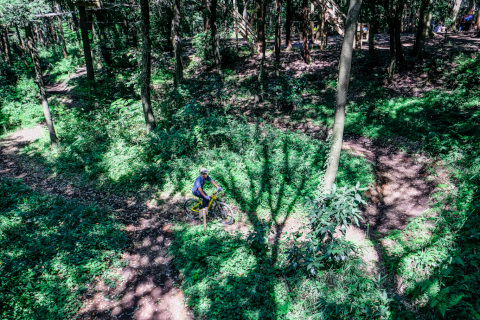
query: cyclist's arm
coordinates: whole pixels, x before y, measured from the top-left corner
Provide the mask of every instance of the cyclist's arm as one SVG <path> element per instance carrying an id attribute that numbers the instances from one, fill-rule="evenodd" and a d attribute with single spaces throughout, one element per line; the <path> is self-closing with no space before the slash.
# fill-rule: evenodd
<path id="1" fill-rule="evenodd" d="M 212 179 L 211 183 L 217 188 L 219 187 Z"/>
<path id="2" fill-rule="evenodd" d="M 207 196 L 205 192 L 204 192 L 202 188 L 198 187 L 200 188 L 197 189 L 203 197 Z"/>

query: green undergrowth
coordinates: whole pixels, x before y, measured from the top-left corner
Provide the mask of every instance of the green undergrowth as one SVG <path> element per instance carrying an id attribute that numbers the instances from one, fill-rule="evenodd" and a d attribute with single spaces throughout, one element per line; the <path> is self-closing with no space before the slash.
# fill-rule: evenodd
<path id="1" fill-rule="evenodd" d="M 16 180 L 0 179 L 0 318 L 7 320 L 14 319 L 71 319 L 81 306 L 81 297 L 98 276 L 107 277 L 110 269 L 121 266 L 120 255 L 127 243 L 126 237 L 120 230 L 121 226 L 110 213 L 93 206 L 87 206 L 74 201 L 67 201 L 60 198 L 35 192 Z"/>
<path id="2" fill-rule="evenodd" d="M 144 133 L 144 119 L 139 101 L 121 99 L 112 103 L 108 108 L 95 110 L 87 114 L 77 110 L 67 110 L 58 105 L 54 110 L 58 134 L 61 138 L 61 146 L 52 152 L 48 147 L 48 136 L 24 150 L 37 160 L 41 158 L 50 170 L 65 174 L 78 174 L 102 188 L 126 192 L 145 190 L 168 196 L 179 195 L 191 195 L 191 188 L 201 166 L 209 168 L 211 177 L 226 190 L 225 197 L 231 204 L 235 203 L 244 212 L 261 212 L 264 217 L 271 215 L 286 215 L 303 210 L 303 197 L 317 194 L 319 182 L 323 174 L 325 158 L 328 144 L 299 133 L 277 130 L 261 122 L 253 124 L 223 113 L 215 107 L 189 103 L 174 113 L 168 127 L 160 125 L 148 137 Z M 344 153 L 342 157 L 338 180 L 341 185 L 360 181 L 362 185 L 368 185 L 372 179 L 371 167 L 361 158 Z"/>
<path id="3" fill-rule="evenodd" d="M 391 300 L 382 287 L 383 278 L 370 276 L 358 256 L 352 255 L 343 264 L 326 266 L 314 275 L 305 268 L 295 267 L 289 260 L 287 249 L 291 247 L 292 238 L 283 237 L 282 241 L 274 244 L 265 241 L 259 249 L 258 225 L 246 236 L 236 233 L 226 232 L 220 225 L 210 224 L 205 235 L 202 226 L 179 225 L 175 226 L 173 241 L 169 249 L 182 279 L 182 289 L 196 318 L 211 319 L 385 319 L 390 315 L 389 306 Z"/>

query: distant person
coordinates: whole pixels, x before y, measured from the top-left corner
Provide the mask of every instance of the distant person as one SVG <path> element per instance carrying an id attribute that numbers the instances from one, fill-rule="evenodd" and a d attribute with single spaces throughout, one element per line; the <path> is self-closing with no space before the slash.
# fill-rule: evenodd
<path id="1" fill-rule="evenodd" d="M 436 30 L 434 30 L 435 32 L 440 33 L 443 31 L 443 23 L 441 22 L 439 22 L 438 27 L 437 25 Z"/>
<path id="2" fill-rule="evenodd" d="M 223 189 L 216 184 L 208 175 L 208 171 L 206 168 L 202 168 L 198 171 L 200 172 L 200 176 L 197 177 L 194 183 L 192 190 L 193 195 L 203 200 L 202 208 L 207 208 L 208 204 L 211 199 L 208 195 L 204 192 L 203 187 L 206 181 L 210 182 L 216 187 L 219 192 L 223 190 Z"/>

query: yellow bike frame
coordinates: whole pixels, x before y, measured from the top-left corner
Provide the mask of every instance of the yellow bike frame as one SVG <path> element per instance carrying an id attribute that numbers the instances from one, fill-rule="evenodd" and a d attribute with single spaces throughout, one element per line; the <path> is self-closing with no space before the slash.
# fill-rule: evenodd
<path id="1" fill-rule="evenodd" d="M 202 204 L 203 204 L 203 200 L 201 200 L 191 208 L 191 211 L 196 212 L 200 212 Z M 210 201 L 208 205 L 207 209 L 210 209 L 212 202 L 216 199 L 216 195 L 214 194 L 212 194 Z"/>

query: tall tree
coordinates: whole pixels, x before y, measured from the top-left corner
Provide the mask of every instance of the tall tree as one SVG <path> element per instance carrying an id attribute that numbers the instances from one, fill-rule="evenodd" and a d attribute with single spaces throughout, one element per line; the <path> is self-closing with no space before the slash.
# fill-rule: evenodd
<path id="1" fill-rule="evenodd" d="M 27 41 L 27 46 L 31 54 L 34 66 L 36 77 L 36 82 L 38 86 L 44 114 L 47 125 L 49 131 L 50 139 L 50 144 L 55 147 L 57 143 L 57 138 L 52 119 L 50 111 L 46 94 L 45 86 L 43 80 L 43 76 L 41 68 L 40 61 L 36 47 L 33 35 L 32 28 L 30 24 L 25 26 L 25 30 Z"/>
<path id="2" fill-rule="evenodd" d="M 266 37 L 265 33 L 266 29 L 266 24 L 265 22 L 266 18 L 266 14 L 267 0 L 257 0 L 257 24 L 258 42 L 259 46 L 258 50 L 261 55 L 261 62 L 259 71 L 258 76 L 258 82 L 263 84 L 264 74 L 264 66 L 266 50 Z"/>
<path id="3" fill-rule="evenodd" d="M 332 188 L 338 169 L 344 130 L 345 114 L 345 108 L 347 100 L 348 90 L 350 78 L 353 47 L 353 43 L 356 32 L 356 25 L 361 6 L 362 0 L 350 0 L 345 26 L 345 33 L 343 41 L 339 65 L 339 74 L 337 88 L 337 92 L 332 144 L 329 154 L 327 167 L 324 179 L 324 190 L 328 193 Z"/>
<path id="4" fill-rule="evenodd" d="M 421 3 L 420 9 L 417 29 L 416 34 L 416 38 L 412 53 L 415 56 L 420 59 L 423 59 L 425 55 L 425 41 L 428 36 L 429 30 L 428 26 L 430 25 L 429 21 L 430 11 L 432 7 L 433 0 L 422 0 Z"/>
<path id="5" fill-rule="evenodd" d="M 453 31 L 457 31 L 457 23 L 458 13 L 459 13 L 462 2 L 462 0 L 454 0 L 454 5 L 452 11 L 452 23 L 450 26 L 450 27 Z"/>
<path id="6" fill-rule="evenodd" d="M 388 81 L 391 82 L 393 81 L 393 77 L 398 66 L 398 65 L 403 63 L 404 59 L 403 55 L 403 51 L 400 39 L 401 29 L 401 19 L 405 4 L 404 0 L 384 0 L 384 6 L 389 30 L 390 54 L 390 61 L 389 65 L 387 69 L 388 73 Z"/>
<path id="7" fill-rule="evenodd" d="M 280 60 L 281 40 L 281 14 L 280 16 L 281 5 L 280 0 L 275 0 L 275 8 L 276 12 L 275 23 L 275 73 L 278 78 L 279 75 Z"/>
<path id="8" fill-rule="evenodd" d="M 220 47 L 219 42 L 219 35 L 217 31 L 217 0 L 210 0 L 210 22 L 211 36 L 212 46 L 217 73 L 219 76 L 223 76 L 221 65 Z"/>
<path id="9" fill-rule="evenodd" d="M 285 26 L 286 42 L 286 48 L 284 49 L 288 50 L 291 48 L 292 44 L 291 39 L 292 19 L 292 0 L 286 0 L 286 22 Z"/>
<path id="10" fill-rule="evenodd" d="M 3 33 L 2 35 L 4 40 L 4 47 L 6 59 L 7 63 L 11 63 L 12 59 L 12 57 L 10 43 L 9 39 L 8 28 L 6 27 L 2 29 Z"/>
<path id="11" fill-rule="evenodd" d="M 62 51 L 64 58 L 67 58 L 68 56 L 66 45 L 63 28 L 63 23 L 61 18 L 59 14 L 60 14 L 60 8 L 59 4 L 55 2 L 54 5 L 54 11 L 58 14 L 57 19 L 59 27 L 60 39 L 60 40 L 62 47 Z"/>
<path id="12" fill-rule="evenodd" d="M 182 51 L 182 46 L 180 34 L 180 0 L 174 0 L 174 12 L 172 24 L 173 44 L 175 55 L 175 86 L 178 86 L 182 82 L 183 78 L 183 74 Z"/>
<path id="13" fill-rule="evenodd" d="M 93 61 L 91 53 L 91 49 L 88 31 L 87 19 L 86 8 L 85 9 L 86 3 L 84 2 L 82 3 L 78 3 L 78 7 L 80 19 L 80 27 L 82 39 L 83 48 L 85 60 L 87 73 L 87 78 L 91 83 L 95 80 L 93 64 Z"/>
<path id="14" fill-rule="evenodd" d="M 141 93 L 142 103 L 146 124 L 147 135 L 148 134 L 155 129 L 156 125 L 151 104 L 150 94 L 151 72 L 151 52 L 150 29 L 150 23 L 149 0 L 140 0 L 141 13 L 142 19 L 141 18 L 142 44 L 142 56 Z"/>
<path id="15" fill-rule="evenodd" d="M 306 64 L 310 64 L 310 57 L 308 45 L 308 0 L 303 0 L 302 13 L 302 29 L 303 49 L 303 53 L 302 51 L 304 61 Z"/>

